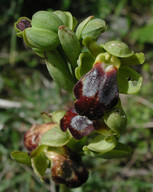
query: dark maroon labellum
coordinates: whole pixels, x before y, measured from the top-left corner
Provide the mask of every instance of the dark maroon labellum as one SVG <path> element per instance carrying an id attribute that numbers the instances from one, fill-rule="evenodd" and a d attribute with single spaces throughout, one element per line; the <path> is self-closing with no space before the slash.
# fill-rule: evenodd
<path id="1" fill-rule="evenodd" d="M 75 139 L 80 139 L 85 136 L 89 134 L 93 131 L 94 131 L 93 122 L 86 117 L 84 116 L 80 116 L 76 111 L 74 107 L 73 107 L 71 108 L 70 108 L 62 119 L 61 118 L 60 126 L 63 132 L 64 130 L 64 132 L 68 129 L 69 129 L 72 135 Z"/>
<path id="2" fill-rule="evenodd" d="M 20 20 L 16 25 L 17 28 L 21 31 L 22 31 L 27 28 L 31 27 L 31 22 L 27 19 L 20 19 Z"/>
<path id="3" fill-rule="evenodd" d="M 98 63 L 94 65 L 95 66 L 91 70 L 78 81 L 74 88 L 74 94 L 77 100 L 75 103 L 75 108 L 78 114 L 82 115 L 80 116 L 85 116 L 92 120 L 96 120 L 102 117 L 104 113 L 104 110 L 107 110 L 113 107 L 117 104 L 119 97 L 118 87 L 117 82 L 117 70 L 115 66 L 109 66 L 105 68 L 105 64 L 103 63 Z"/>
<path id="4" fill-rule="evenodd" d="M 60 154 L 53 152 L 51 154 L 52 166 L 51 171 L 52 175 L 52 179 L 57 183 L 61 183 L 65 184 L 69 187 L 72 188 L 81 186 L 88 178 L 88 172 L 84 166 L 80 157 L 80 156 L 69 149 L 65 147 L 65 154 Z"/>

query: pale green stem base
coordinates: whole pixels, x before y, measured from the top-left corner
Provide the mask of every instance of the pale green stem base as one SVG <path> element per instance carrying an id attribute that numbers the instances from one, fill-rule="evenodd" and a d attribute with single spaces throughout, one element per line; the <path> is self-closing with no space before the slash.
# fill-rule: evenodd
<path id="1" fill-rule="evenodd" d="M 59 187 L 59 192 L 70 192 L 71 191 L 70 188 L 69 188 L 65 185 L 64 184 L 60 184 Z"/>

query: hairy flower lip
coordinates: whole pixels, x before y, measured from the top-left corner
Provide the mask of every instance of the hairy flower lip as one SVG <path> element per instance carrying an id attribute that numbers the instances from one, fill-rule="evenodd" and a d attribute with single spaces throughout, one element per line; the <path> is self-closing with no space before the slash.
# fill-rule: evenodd
<path id="1" fill-rule="evenodd" d="M 61 129 L 64 133 L 68 128 L 74 138 L 76 139 L 80 139 L 85 136 L 89 134 L 95 130 L 93 126 L 93 121 L 89 120 L 88 118 L 84 116 L 80 116 L 76 111 L 74 107 L 71 107 L 66 113 L 62 119 L 61 118 L 60 125 Z"/>
<path id="2" fill-rule="evenodd" d="M 106 66 L 105 67 L 105 63 L 99 62 L 97 62 L 92 69 L 77 82 L 73 89 L 74 95 L 76 97 L 75 108 L 78 114 L 83 115 L 87 117 L 91 120 L 96 120 L 102 117 L 104 113 L 104 110 L 107 110 L 113 107 L 117 104 L 119 98 L 119 94 L 117 82 L 117 69 L 114 65 Z"/>

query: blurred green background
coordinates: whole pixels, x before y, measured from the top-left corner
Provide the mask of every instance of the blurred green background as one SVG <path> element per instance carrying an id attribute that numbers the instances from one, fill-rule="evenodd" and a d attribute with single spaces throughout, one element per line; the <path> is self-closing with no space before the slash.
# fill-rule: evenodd
<path id="1" fill-rule="evenodd" d="M 65 10 L 69 11 L 80 21 L 90 15 L 94 15 L 105 20 L 108 25 L 108 30 L 100 37 L 99 41 L 104 42 L 111 40 L 121 40 L 128 44 L 134 51 L 139 52 L 141 51 L 145 53 L 146 61 L 143 65 L 135 68 L 144 77 L 142 88 L 139 94 L 131 96 L 121 95 L 123 105 L 128 117 L 128 124 L 126 133 L 121 137 L 120 141 L 131 146 L 134 151 L 132 157 L 120 159 L 111 160 L 84 158 L 84 162 L 90 171 L 90 176 L 87 182 L 81 188 L 73 189 L 71 192 L 153 192 L 153 95 L 153 0 L 79 0 L 75 1 L 69 0 L 39 0 L 35 1 L 31 0 L 0 0 L 0 97 L 0 192 L 35 192 L 39 191 L 44 192 L 53 192 L 48 178 L 45 183 L 41 183 L 30 168 L 18 164 L 10 158 L 10 152 L 14 150 L 25 150 L 23 143 L 23 135 L 33 123 L 42 123 L 40 116 L 42 111 L 51 112 L 57 109 L 66 109 L 73 100 L 56 86 L 49 75 L 43 60 L 38 57 L 28 48 L 23 44 L 22 39 L 17 38 L 13 26 L 14 22 L 21 16 L 26 16 L 30 18 L 36 11 L 43 10 Z"/>

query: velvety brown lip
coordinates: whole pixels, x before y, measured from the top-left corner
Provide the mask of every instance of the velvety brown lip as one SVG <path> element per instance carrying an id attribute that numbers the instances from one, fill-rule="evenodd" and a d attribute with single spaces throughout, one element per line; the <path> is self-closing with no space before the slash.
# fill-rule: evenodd
<path id="1" fill-rule="evenodd" d="M 80 116 L 76 111 L 74 107 L 73 107 L 69 109 L 63 118 L 62 118 L 60 122 L 60 126 L 62 131 L 67 131 L 65 130 L 69 129 L 72 135 L 75 139 L 80 139 L 85 136 L 89 134 L 93 131 L 95 130 L 93 125 L 93 121 L 89 120 L 88 118 L 84 116 Z"/>
<path id="2" fill-rule="evenodd" d="M 96 63 L 92 69 L 78 81 L 73 90 L 76 98 L 77 99 L 75 103 L 75 108 L 78 114 L 88 117 L 91 120 L 95 120 L 101 118 L 103 115 L 105 110 L 109 109 L 113 107 L 117 104 L 119 96 L 118 90 L 117 79 L 117 71 L 116 67 L 112 66 L 111 67 L 107 69 L 108 68 L 105 69 L 104 63 Z"/>

